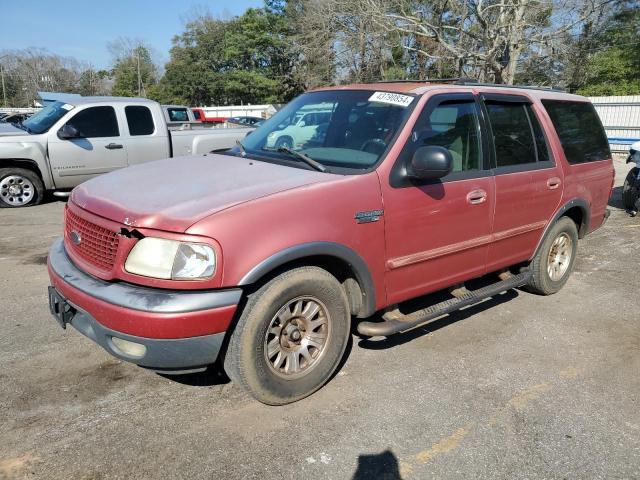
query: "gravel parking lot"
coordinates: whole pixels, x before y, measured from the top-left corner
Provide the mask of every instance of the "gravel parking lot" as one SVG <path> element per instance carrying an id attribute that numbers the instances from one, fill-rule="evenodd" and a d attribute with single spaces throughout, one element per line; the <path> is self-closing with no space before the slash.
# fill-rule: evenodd
<path id="1" fill-rule="evenodd" d="M 580 243 L 575 273 L 559 294 L 545 298 L 519 291 L 508 293 L 407 334 L 376 343 L 355 337 L 344 367 L 328 385 L 310 398 L 285 407 L 267 407 L 252 400 L 216 371 L 182 377 L 165 377 L 116 360 L 73 329 L 62 331 L 49 315 L 46 298 L 48 245 L 61 234 L 63 203 L 56 201 L 23 210 L 0 210 L 0 478 L 104 479 L 109 478 L 333 478 L 640 478 L 640 276 L 640 218 L 632 219 L 620 209 L 620 186 L 628 167 L 617 160 L 617 187 L 608 224 Z"/>

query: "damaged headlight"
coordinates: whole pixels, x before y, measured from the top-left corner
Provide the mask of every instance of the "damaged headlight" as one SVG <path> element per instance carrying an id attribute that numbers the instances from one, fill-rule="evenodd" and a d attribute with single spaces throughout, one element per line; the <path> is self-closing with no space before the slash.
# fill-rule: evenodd
<path id="1" fill-rule="evenodd" d="M 154 278 L 180 280 L 191 280 L 209 278 L 214 274 L 216 265 L 215 252 L 211 246 L 200 243 L 183 242 L 151 237 L 146 237 L 137 242 L 129 254 L 125 263 L 125 270 L 130 273 Z"/>

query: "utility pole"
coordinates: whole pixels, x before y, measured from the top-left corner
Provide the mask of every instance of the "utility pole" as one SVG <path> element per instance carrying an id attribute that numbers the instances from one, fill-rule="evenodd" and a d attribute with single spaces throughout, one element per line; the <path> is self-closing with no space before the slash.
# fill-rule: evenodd
<path id="1" fill-rule="evenodd" d="M 142 96 L 141 93 L 141 83 L 140 60 L 140 48 L 139 46 L 136 50 L 137 56 L 137 69 L 138 89 L 138 97 Z"/>
<path id="2" fill-rule="evenodd" d="M 2 87 L 3 97 L 3 106 L 7 108 L 6 90 L 5 86 L 4 73 L 3 67 L 1 63 L 0 64 L 0 74 Z M 9 55 L 5 55 L 1 57 L 0 56 L 0 60 L 1 60 L 7 57 Z"/>
<path id="3" fill-rule="evenodd" d="M 0 74 L 2 86 L 3 98 L 3 107 L 7 107 L 6 93 L 4 76 L 4 72 L 2 64 L 0 62 Z"/>

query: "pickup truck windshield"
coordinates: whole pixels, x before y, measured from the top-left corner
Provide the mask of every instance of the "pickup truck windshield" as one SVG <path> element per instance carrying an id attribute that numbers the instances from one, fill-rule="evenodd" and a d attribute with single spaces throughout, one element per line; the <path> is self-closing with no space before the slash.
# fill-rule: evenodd
<path id="1" fill-rule="evenodd" d="M 63 102 L 54 102 L 41 110 L 22 123 L 29 133 L 40 134 L 49 130 L 52 126 L 54 124 L 74 107 Z"/>
<path id="2" fill-rule="evenodd" d="M 286 149 L 301 153 L 325 166 L 358 170 L 367 169 L 375 165 L 385 152 L 415 104 L 415 96 L 365 90 L 331 90 L 304 94 L 295 99 L 245 139 L 243 144 L 248 156 L 290 159 L 291 155 L 286 155 Z"/>

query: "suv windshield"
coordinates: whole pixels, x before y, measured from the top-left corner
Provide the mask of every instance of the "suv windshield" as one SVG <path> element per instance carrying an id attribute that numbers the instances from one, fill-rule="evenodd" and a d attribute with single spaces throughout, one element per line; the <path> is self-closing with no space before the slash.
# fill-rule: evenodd
<path id="1" fill-rule="evenodd" d="M 69 111 L 74 108 L 74 106 L 58 101 L 47 106 L 22 123 L 29 133 L 40 134 L 47 131 L 61 118 Z"/>
<path id="2" fill-rule="evenodd" d="M 242 141 L 246 154 L 252 156 L 291 160 L 292 156 L 285 150 L 297 151 L 330 168 L 367 169 L 375 165 L 385 152 L 412 109 L 415 96 L 360 90 L 330 90 L 304 94 L 296 98 Z M 237 153 L 239 148 L 235 147 L 232 152 Z"/>

